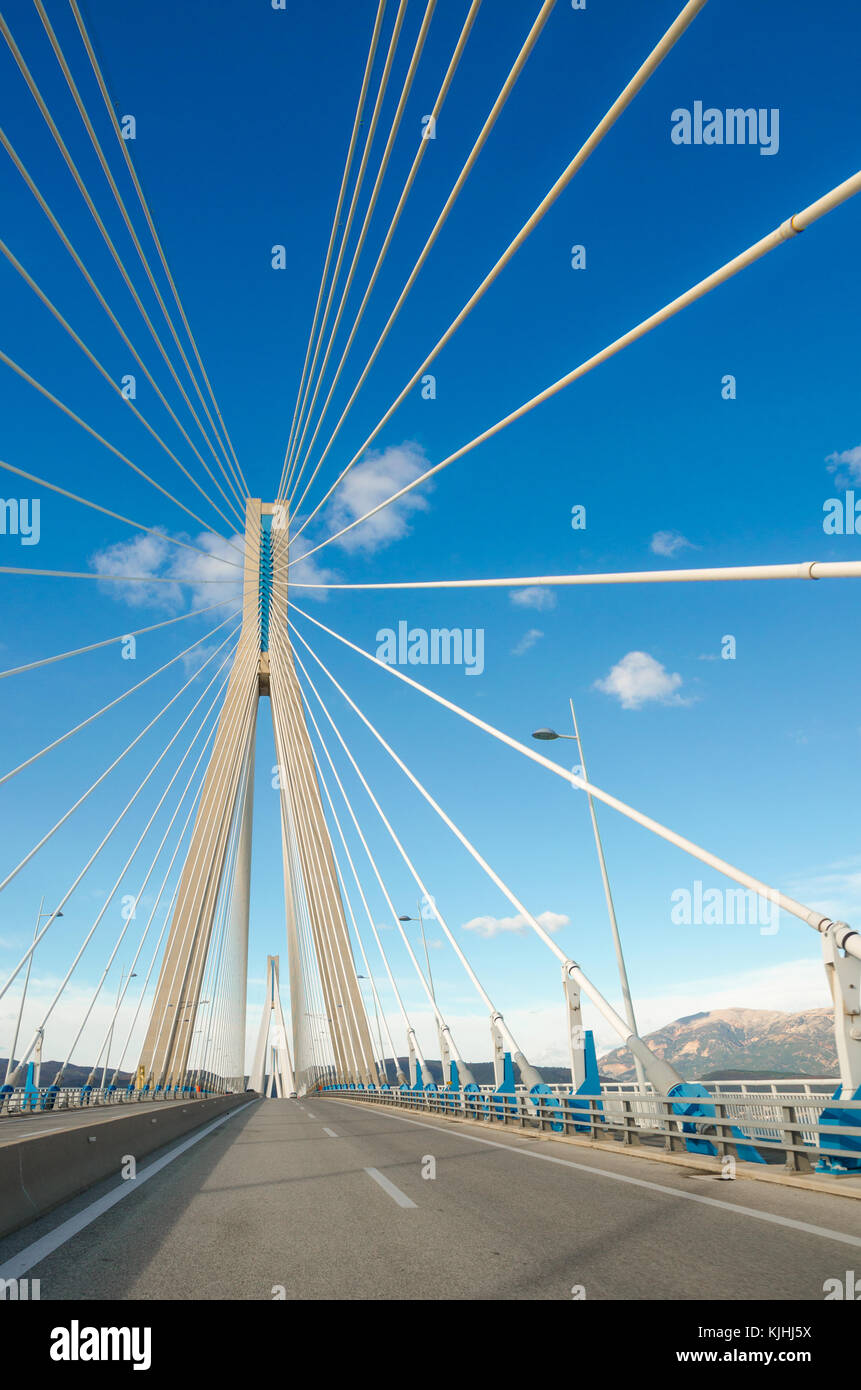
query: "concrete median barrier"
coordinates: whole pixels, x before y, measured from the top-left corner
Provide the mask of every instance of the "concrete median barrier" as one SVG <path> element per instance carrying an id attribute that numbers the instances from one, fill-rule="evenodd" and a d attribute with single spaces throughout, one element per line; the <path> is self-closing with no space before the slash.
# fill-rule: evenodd
<path id="1" fill-rule="evenodd" d="M 0 1237 L 14 1231 L 108 1177 L 120 1177 L 124 1161 L 131 1155 L 137 1163 L 154 1151 L 250 1101 L 253 1097 L 248 1092 L 201 1100 L 191 1100 L 181 1105 L 149 1106 L 135 1113 L 126 1112 L 90 1125 L 80 1125 L 57 1132 L 22 1139 L 0 1146 Z"/>

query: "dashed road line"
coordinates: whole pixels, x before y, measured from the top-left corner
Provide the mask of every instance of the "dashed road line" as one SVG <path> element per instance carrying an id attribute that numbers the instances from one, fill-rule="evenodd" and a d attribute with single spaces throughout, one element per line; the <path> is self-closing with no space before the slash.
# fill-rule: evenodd
<path id="1" fill-rule="evenodd" d="M 767 1223 L 781 1226 L 861 1249 L 861 1237 L 775 1214 L 677 1189 L 660 1183 L 613 1172 L 591 1165 L 537 1152 L 533 1149 L 517 1147 L 466 1133 L 461 1129 L 448 1131 L 440 1126 L 393 1114 L 381 1107 L 374 1112 L 404 1123 L 436 1132 L 457 1133 L 462 1139 L 507 1152 L 566 1167 L 613 1181 L 644 1189 L 685 1201 L 689 1201 Z M 379 1175 L 382 1186 L 389 1181 Z M 372 1174 L 376 1170 L 365 1169 Z"/>
<path id="2" fill-rule="evenodd" d="M 410 1199 L 401 1190 L 376 1168 L 368 1167 L 363 1170 L 402 1208 L 416 1208 L 417 1204 Z"/>

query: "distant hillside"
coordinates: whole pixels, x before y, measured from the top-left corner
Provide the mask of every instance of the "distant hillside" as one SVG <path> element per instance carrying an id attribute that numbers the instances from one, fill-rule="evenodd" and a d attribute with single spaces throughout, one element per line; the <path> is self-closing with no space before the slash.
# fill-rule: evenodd
<path id="1" fill-rule="evenodd" d="M 716 1079 L 770 1077 L 837 1077 L 832 1010 L 817 1009 L 796 1013 L 738 1008 L 700 1013 L 679 1019 L 646 1036 L 645 1041 L 657 1055 L 672 1064 L 685 1080 Z M 602 1079 L 620 1081 L 635 1080 L 633 1060 L 627 1049 L 618 1048 L 598 1060 Z"/>
<path id="2" fill-rule="evenodd" d="M 69 1064 L 64 1071 L 63 1081 L 65 1085 L 73 1087 L 84 1084 L 91 1070 L 89 1066 Z M 51 1085 L 61 1064 L 59 1060 L 41 1062 L 40 1085 L 44 1087 Z M 131 1079 L 131 1074 L 127 1072 L 120 1072 L 118 1084 L 127 1084 Z M 5 1075 L 7 1059 L 0 1057 L 0 1078 Z M 102 1068 L 98 1067 L 96 1078 L 98 1084 L 101 1080 Z M 106 1076 L 109 1082 L 112 1075 L 112 1068 Z"/>

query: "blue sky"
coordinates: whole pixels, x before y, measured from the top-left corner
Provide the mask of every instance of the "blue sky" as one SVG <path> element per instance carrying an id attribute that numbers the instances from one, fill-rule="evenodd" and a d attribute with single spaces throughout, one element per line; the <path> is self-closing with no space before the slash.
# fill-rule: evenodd
<path id="1" fill-rule="evenodd" d="M 314 557 L 344 582 L 861 558 L 858 537 L 823 533 L 823 503 L 861 481 L 857 327 L 859 204 L 857 198 L 442 473 L 385 533 Z M 343 593 L 297 601 L 367 651 L 389 626 L 482 628 L 484 672 L 421 666 L 409 673 L 513 735 L 565 722 L 573 695 L 595 783 L 794 896 L 851 921 L 861 914 L 857 821 L 859 661 L 851 580 L 559 590 L 552 608 L 517 605 L 508 592 Z M 373 446 L 407 468 L 437 461 L 854 172 L 859 134 L 855 63 L 861 18 L 849 0 L 825 4 L 711 1 L 435 363 L 436 400 L 413 391 Z M 87 0 L 86 17 L 120 113 L 136 116 L 135 163 L 251 492 L 268 500 L 277 487 L 375 5 L 290 3 L 126 4 Z M 681 8 L 621 0 L 576 11 L 560 0 L 308 499 L 318 501 Z M 531 910 L 567 917 L 557 939 L 614 1003 L 619 989 L 583 796 L 297 620 L 322 659 Z M 749 926 L 674 925 L 672 893 L 724 881 L 607 809 L 599 812 L 635 998 L 644 1030 L 704 1007 L 804 1008 L 828 1003 L 816 938 L 788 917 L 771 936 Z M 562 1061 L 564 1042 L 558 964 L 530 933 L 464 930 L 475 918 L 510 918 L 511 910 L 323 679 L 324 698 L 488 989 L 536 1061 Z M 333 426 L 540 6 L 485 0 L 334 400 Z M 2 366 L 0 459 L 197 545 L 202 529 Z M 137 587 L 3 575 L 3 669 L 178 615 L 220 586 Z M 112 647 L 0 682 L 2 768 L 12 767 L 215 627 L 217 613 L 140 638 L 134 663 Z M 222 524 L 4 261 L 0 268 L 4 350 L 189 507 Z M 1 788 L 4 876 L 191 674 L 182 662 Z M 1 895 L 0 963 L 15 964 L 44 892 L 52 907 L 202 690 L 213 666 Z M 179 415 L 181 402 L 7 51 L 0 55 L 2 126 Z M 135 365 L 4 153 L 0 167 L 5 242 L 117 381 Z M 6 475 L 4 497 L 41 497 L 40 544 L 0 535 L 3 565 L 95 571 L 106 551 L 135 539 L 129 527 Z M 25 1029 L 67 967 L 185 747 L 182 738 L 128 818 L 128 832 L 106 848 L 39 950 Z M 265 954 L 285 951 L 271 719 L 264 701 L 259 723 L 249 1000 L 260 1003 Z M 439 3 L 347 311 L 355 312 L 468 7 Z M 34 10 L 20 4 L 7 20 L 148 306 L 153 302 Z M 672 111 L 694 105 L 779 110 L 779 149 L 673 144 Z M 482 1011 L 450 949 L 433 948 L 434 980 L 466 1054 L 487 1055 Z M 122 924 L 111 906 L 46 1037 L 46 1056 L 59 1053 Z M 349 770 L 343 774 L 398 909 L 415 916 L 413 884 Z M 126 196 L 128 186 L 67 8 L 50 11 Z M 375 170 L 425 5 L 411 0 L 370 169 Z M 652 658 L 657 697 L 624 703 L 610 672 L 634 651 Z M 204 483 L 199 466 L 139 372 L 137 406 Z M 417 984 L 405 986 L 429 1054 L 436 1052 Z M 165 574 L 168 555 L 122 551 Z M 14 987 L 0 1004 L 6 1036 L 18 1004 Z M 653 548 L 662 531 L 683 539 L 668 557 Z M 337 527 L 329 510 L 310 529 L 320 541 Z M 121 892 L 131 892 L 150 860 L 143 851 Z M 363 874 L 378 922 L 386 921 L 383 898 Z M 286 270 L 271 269 L 274 244 L 286 246 Z M 586 506 L 586 529 L 571 529 L 573 505 Z M 112 997 L 132 934 L 105 987 Z M 721 398 L 724 375 L 736 377 L 736 400 Z M 736 659 L 719 657 L 726 634 L 736 637 Z M 586 268 L 571 268 L 572 246 L 586 247 Z M 572 744 L 544 745 L 570 766 Z M 399 972 L 406 955 L 388 932 Z"/>

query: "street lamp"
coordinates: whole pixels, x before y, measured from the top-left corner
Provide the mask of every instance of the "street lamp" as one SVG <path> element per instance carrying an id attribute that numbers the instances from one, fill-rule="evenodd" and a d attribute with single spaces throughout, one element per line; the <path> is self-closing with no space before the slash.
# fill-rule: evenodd
<path id="1" fill-rule="evenodd" d="M 121 969 L 121 978 L 119 984 L 115 1010 L 111 1020 L 110 1028 L 101 1081 L 101 1087 L 104 1091 L 106 1079 L 106 1074 L 108 1067 L 110 1050 L 112 1045 L 113 1034 L 115 1018 L 119 1007 L 125 973 L 124 965 Z M 129 980 L 137 977 L 136 972 L 131 972 L 128 977 Z"/>
<path id="2" fill-rule="evenodd" d="M 407 915 L 399 916 L 398 920 L 402 922 L 418 922 L 420 926 L 426 959 L 431 996 L 435 1006 L 436 1003 L 434 987 L 424 926 L 424 923 L 421 911 L 421 904 L 420 901 L 418 905 L 419 915 L 418 919 Z"/>
<path id="3" fill-rule="evenodd" d="M 377 1003 L 376 990 L 373 982 L 370 978 L 363 975 L 358 975 L 356 979 L 363 980 L 368 979 L 371 985 L 371 991 L 374 1009 L 380 1052 L 381 1065 L 383 1074 L 388 1080 L 388 1075 L 385 1063 L 385 1050 L 383 1045 L 379 1014 Z"/>
<path id="4" fill-rule="evenodd" d="M 617 962 L 627 1021 L 634 1036 L 638 1035 L 634 1010 L 611 889 L 592 796 L 587 789 L 587 799 L 594 835 Z M 589 781 L 572 698 L 568 699 L 574 730 L 574 734 L 561 734 L 550 728 L 541 728 L 533 731 L 532 737 L 540 741 L 549 741 L 561 738 L 577 742 L 583 780 Z M 641 1089 L 645 1090 L 645 1076 L 640 1059 L 635 1056 L 634 1060 L 638 1083 Z"/>
<path id="5" fill-rule="evenodd" d="M 8 1085 L 12 1071 L 26 996 L 31 970 L 34 952 L 31 948 L 17 1017 L 14 1035 L 7 1063 L 4 1085 Z M 39 932 L 39 924 L 43 917 L 54 918 L 63 916 L 62 911 L 45 913 L 43 910 L 44 894 L 40 901 L 40 909 L 36 919 L 33 938 L 34 946 Z M 40 1029 L 39 1047 L 40 1061 L 41 1059 L 41 1044 L 42 1038 Z"/>

